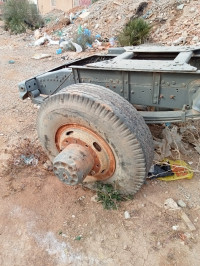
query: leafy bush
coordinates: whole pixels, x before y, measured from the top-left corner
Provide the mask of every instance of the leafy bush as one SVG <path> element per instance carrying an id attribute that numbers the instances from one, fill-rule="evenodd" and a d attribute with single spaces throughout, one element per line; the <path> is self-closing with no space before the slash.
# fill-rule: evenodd
<path id="1" fill-rule="evenodd" d="M 97 197 L 97 201 L 102 203 L 104 209 L 117 209 L 119 206 L 119 202 L 125 201 L 133 198 L 131 197 L 133 196 L 125 196 L 121 194 L 118 190 L 114 188 L 112 184 L 104 184 L 100 182 L 98 182 L 96 183 Z"/>
<path id="2" fill-rule="evenodd" d="M 31 29 L 35 29 L 41 27 L 44 23 L 42 18 L 38 12 L 36 5 L 28 2 L 28 0 L 9 0 L 4 4 L 3 13 L 3 17 L 5 25 L 6 26 L 4 26 L 6 30 L 11 30 L 11 32 L 16 33 L 14 34 L 25 32 L 27 28 Z"/>
<path id="3" fill-rule="evenodd" d="M 121 33 L 119 33 L 118 38 L 118 40 L 121 46 L 138 45 L 144 43 L 144 42 L 147 38 L 150 32 L 151 27 L 144 19 L 140 18 L 136 18 L 136 19 L 131 20 L 125 27 Z"/>

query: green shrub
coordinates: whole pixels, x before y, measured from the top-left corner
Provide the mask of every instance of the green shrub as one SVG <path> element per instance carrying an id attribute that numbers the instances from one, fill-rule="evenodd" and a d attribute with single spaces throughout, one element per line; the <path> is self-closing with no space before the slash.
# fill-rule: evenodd
<path id="1" fill-rule="evenodd" d="M 132 196 L 125 196 L 118 191 L 112 184 L 104 184 L 100 182 L 98 182 L 96 183 L 97 197 L 97 201 L 102 203 L 104 209 L 118 209 L 119 205 L 120 202 L 132 199 Z"/>
<path id="2" fill-rule="evenodd" d="M 11 30 L 11 32 L 16 33 L 14 34 L 25 32 L 27 28 L 31 29 L 33 30 L 42 26 L 43 26 L 43 22 L 44 23 L 42 18 L 38 12 L 36 5 L 28 2 L 28 0 L 7 0 L 9 1 L 5 2 L 3 10 L 3 14 L 4 26 L 6 30 Z"/>
<path id="3" fill-rule="evenodd" d="M 118 38 L 118 40 L 121 46 L 139 45 L 143 43 L 147 38 L 150 32 L 151 27 L 144 19 L 140 18 L 136 18 L 136 19 L 131 20 L 125 27 L 121 33 L 119 33 Z"/>

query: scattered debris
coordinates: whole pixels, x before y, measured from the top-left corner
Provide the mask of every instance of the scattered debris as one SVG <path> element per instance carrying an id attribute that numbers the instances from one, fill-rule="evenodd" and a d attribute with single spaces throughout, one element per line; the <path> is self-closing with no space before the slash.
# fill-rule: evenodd
<path id="1" fill-rule="evenodd" d="M 151 167 L 149 173 L 148 172 L 148 177 L 149 179 L 158 178 L 159 180 L 166 181 L 172 181 L 182 179 L 191 179 L 193 176 L 193 172 L 189 166 L 188 164 L 181 160 L 172 160 L 166 159 L 161 162 L 156 164 Z"/>
<path id="2" fill-rule="evenodd" d="M 125 211 L 124 214 L 125 219 L 130 219 L 131 217 L 129 212 L 127 211 Z"/>
<path id="3" fill-rule="evenodd" d="M 174 225 L 176 226 L 172 226 L 172 229 L 175 231 L 177 231 L 179 227 L 179 225 Z"/>
<path id="4" fill-rule="evenodd" d="M 174 210 L 180 210 L 180 209 L 177 204 L 172 198 L 168 198 L 164 203 L 164 205 L 165 209 Z"/>
<path id="5" fill-rule="evenodd" d="M 184 208 L 186 207 L 186 205 L 184 201 L 182 200 L 178 200 L 177 204 L 178 204 L 179 207 Z"/>
<path id="6" fill-rule="evenodd" d="M 9 60 L 8 63 L 10 64 L 14 64 L 16 62 L 13 60 Z"/>
<path id="7" fill-rule="evenodd" d="M 78 16 L 80 17 L 78 18 L 84 19 L 91 13 L 87 11 L 86 11 L 84 12 Z"/>
<path id="8" fill-rule="evenodd" d="M 42 37 L 41 37 L 34 42 L 34 45 L 37 46 L 43 45 L 47 40 L 48 42 L 48 36 L 46 34 Z"/>
<path id="9" fill-rule="evenodd" d="M 154 137 L 155 156 L 155 160 L 160 162 L 165 158 L 170 158 L 170 157 L 179 159 L 180 158 L 180 154 L 184 154 L 188 155 L 192 152 L 190 144 L 193 146 L 196 151 L 200 154 L 200 137 L 198 131 L 195 126 L 190 124 L 186 124 L 186 125 L 178 127 L 177 125 L 173 125 L 167 126 L 163 129 L 162 130 L 160 134 L 162 138 Z"/>
<path id="10" fill-rule="evenodd" d="M 38 60 L 46 58 L 50 58 L 52 56 L 49 54 L 34 54 L 36 55 L 32 56 L 32 59 L 34 59 Z"/>
<path id="11" fill-rule="evenodd" d="M 98 197 L 99 196 L 95 195 L 91 197 L 91 201 L 96 203 L 100 201 L 98 201 Z"/>
<path id="12" fill-rule="evenodd" d="M 177 10 L 183 10 L 183 9 L 185 5 L 183 4 L 181 4 L 177 6 Z"/>
<path id="13" fill-rule="evenodd" d="M 182 44 L 184 45 L 186 42 L 186 37 L 181 36 L 181 38 L 180 36 L 177 40 L 173 41 L 173 45 L 176 45 L 174 46 Z"/>
<path id="14" fill-rule="evenodd" d="M 182 212 L 181 215 L 181 217 L 184 221 L 188 227 L 190 231 L 194 231 L 197 229 L 195 227 L 189 218 L 185 213 L 186 212 Z"/>
<path id="15" fill-rule="evenodd" d="M 35 40 L 37 40 L 42 37 L 42 35 L 39 29 L 36 29 L 34 32 L 34 36 Z"/>
<path id="16" fill-rule="evenodd" d="M 53 165 L 51 161 L 49 160 L 48 160 L 43 164 L 43 168 L 48 171 L 52 171 L 53 169 Z"/>
<path id="17" fill-rule="evenodd" d="M 38 163 L 38 159 L 34 157 L 36 156 L 32 155 L 28 156 L 22 155 L 21 154 L 21 158 L 26 165 L 32 165 L 36 166 Z"/>
<path id="18" fill-rule="evenodd" d="M 161 162 L 160 164 L 156 164 L 151 167 L 148 174 L 148 178 L 152 179 L 155 178 L 163 177 L 172 176 L 175 174 L 173 173 L 170 165 L 163 162 L 163 163 Z"/>
<path id="19" fill-rule="evenodd" d="M 83 201 L 85 198 L 85 196 L 82 196 L 78 198 L 78 201 Z"/>
<path id="20" fill-rule="evenodd" d="M 62 54 L 62 49 L 60 48 L 56 50 L 56 53 L 57 55 Z"/>

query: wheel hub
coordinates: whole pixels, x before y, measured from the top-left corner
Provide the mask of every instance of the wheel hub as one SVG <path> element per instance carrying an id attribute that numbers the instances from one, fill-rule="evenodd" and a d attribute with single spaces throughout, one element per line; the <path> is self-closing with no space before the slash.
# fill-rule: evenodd
<path id="1" fill-rule="evenodd" d="M 96 181 L 105 180 L 111 177 L 115 170 L 115 159 L 112 151 L 109 146 L 104 139 L 97 134 L 91 130 L 85 127 L 75 124 L 65 125 L 58 129 L 55 140 L 57 148 L 60 153 L 55 157 L 53 164 L 54 168 L 54 172 L 59 178 L 61 180 L 67 184 L 71 185 L 75 185 L 79 183 L 86 182 L 92 182 Z"/>

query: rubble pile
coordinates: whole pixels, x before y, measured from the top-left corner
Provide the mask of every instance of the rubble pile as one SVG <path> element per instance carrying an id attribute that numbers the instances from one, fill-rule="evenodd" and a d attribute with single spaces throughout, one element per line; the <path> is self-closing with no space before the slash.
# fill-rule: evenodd
<path id="1" fill-rule="evenodd" d="M 83 9 L 83 7 L 79 7 L 75 8 L 64 14 L 59 15 L 59 11 L 57 20 L 48 24 L 43 30 L 49 34 L 54 34 L 55 32 L 58 36 L 58 30 L 60 30 L 60 35 L 64 36 L 71 38 L 78 31 L 78 27 L 86 28 L 90 30 L 94 36 L 96 35 L 100 35 L 102 39 L 108 39 L 117 35 L 119 31 L 121 31 L 126 23 L 133 17 L 137 16 L 137 14 L 141 14 L 144 10 L 143 6 L 145 7 L 149 5 L 141 0 L 115 0 L 117 1 L 109 0 L 99 0 L 86 9 Z M 70 20 L 70 25 L 62 27 L 62 21 L 65 19 Z M 46 17 L 48 20 L 48 16 L 52 16 L 48 13 Z"/>
<path id="2" fill-rule="evenodd" d="M 200 5 L 199 1 L 191 0 L 182 1 L 180 0 L 173 0 L 169 1 L 158 1 L 163 2 L 162 5 L 155 2 L 149 11 L 149 15 L 148 20 L 153 25 L 151 39 L 152 37 L 153 42 L 157 43 L 161 43 L 165 45 L 199 45 L 200 39 L 200 21 L 199 19 Z"/>
<path id="3" fill-rule="evenodd" d="M 200 40 L 199 32 L 200 28 L 199 13 L 200 9 L 200 5 L 199 1 L 193 0 L 169 0 L 171 1 L 159 0 L 146 1 L 138 0 L 99 0 L 86 9 L 82 7 L 77 7 L 67 12 L 67 13 L 56 11 L 53 14 L 56 19 L 51 21 L 43 30 L 47 33 L 56 35 L 60 37 L 66 37 L 70 38 L 78 31 L 78 27 L 86 28 L 90 30 L 94 36 L 99 35 L 103 39 L 108 39 L 112 37 L 116 37 L 120 31 L 121 31 L 131 18 L 142 17 L 149 22 L 152 27 L 151 35 L 148 42 L 159 43 L 166 45 L 190 45 L 199 44 Z M 48 16 L 52 16 L 52 14 L 47 14 L 46 18 L 48 21 Z"/>

